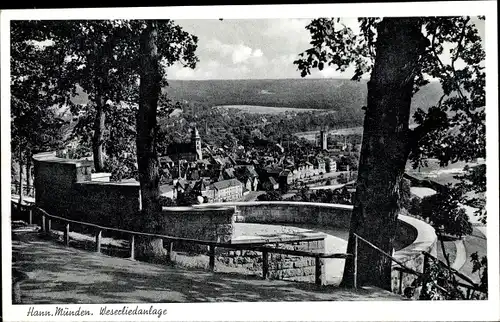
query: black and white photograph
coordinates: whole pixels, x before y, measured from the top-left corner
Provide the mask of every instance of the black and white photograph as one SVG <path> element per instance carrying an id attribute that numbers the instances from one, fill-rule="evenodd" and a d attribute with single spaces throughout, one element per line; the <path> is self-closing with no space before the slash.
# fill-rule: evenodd
<path id="1" fill-rule="evenodd" d="M 317 320 L 495 320 L 499 318 L 498 221 L 498 62 L 496 1 L 441 2 L 417 3 L 337 4 L 195 7 L 2 10 L 2 219 L 3 317 L 4 321 Z"/>

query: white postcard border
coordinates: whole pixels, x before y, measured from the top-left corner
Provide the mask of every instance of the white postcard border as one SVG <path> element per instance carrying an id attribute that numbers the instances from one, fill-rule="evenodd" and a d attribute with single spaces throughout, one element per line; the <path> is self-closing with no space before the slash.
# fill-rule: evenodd
<path id="1" fill-rule="evenodd" d="M 231 6 L 144 8 L 55 9 L 23 10 L 9 10 L 1 12 L 1 105 L 2 151 L 1 155 L 2 179 L 2 219 L 3 315 L 5 321 L 43 321 L 47 318 L 26 317 L 27 311 L 34 306 L 37 310 L 52 309 L 58 305 L 11 305 L 10 283 L 11 277 L 10 201 L 10 137 L 9 85 L 10 81 L 9 59 L 9 21 L 27 19 L 91 19 L 137 18 L 210 19 L 281 18 L 311 18 L 321 16 L 334 16 L 343 17 L 366 16 L 485 15 L 486 19 L 487 113 L 487 162 L 488 172 L 487 195 L 488 223 L 489 301 L 459 301 L 425 302 L 418 301 L 390 302 L 296 302 L 250 303 L 140 304 L 140 308 L 149 309 L 150 305 L 167 309 L 167 314 L 159 318 L 148 316 L 99 316 L 98 312 L 105 304 L 79 305 L 65 305 L 74 309 L 80 307 L 94 311 L 94 316 L 81 318 L 88 321 L 107 320 L 111 321 L 190 320 L 226 320 L 235 321 L 264 320 L 317 321 L 321 320 L 358 321 L 383 320 L 419 320 L 423 321 L 452 320 L 458 321 L 495 320 L 500 317 L 499 308 L 499 294 L 498 181 L 498 69 L 496 1 L 460 1 L 456 2 L 339 4 L 259 6 Z M 106 307 L 118 309 L 124 305 L 135 308 L 136 304 L 107 304 Z M 50 317 L 53 321 L 76 320 L 80 318 Z"/>

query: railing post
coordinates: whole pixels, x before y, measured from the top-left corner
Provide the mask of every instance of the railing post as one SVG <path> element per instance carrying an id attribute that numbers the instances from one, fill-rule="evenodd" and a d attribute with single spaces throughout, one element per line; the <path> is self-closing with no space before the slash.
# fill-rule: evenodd
<path id="1" fill-rule="evenodd" d="M 403 285 L 403 270 L 400 270 L 399 273 L 399 282 L 398 293 L 401 294 L 403 293 L 402 287 Z"/>
<path id="2" fill-rule="evenodd" d="M 174 262 L 174 256 L 173 251 L 174 241 L 172 240 L 168 240 L 168 252 L 169 260 L 170 262 Z"/>
<path id="3" fill-rule="evenodd" d="M 65 225 L 64 236 L 64 244 L 67 246 L 69 246 L 70 236 L 69 238 L 70 226 L 69 222 Z"/>
<path id="4" fill-rule="evenodd" d="M 96 252 L 99 253 L 101 252 L 101 243 L 102 231 L 103 230 L 99 229 L 96 232 Z"/>
<path id="5" fill-rule="evenodd" d="M 52 219 L 48 218 L 47 223 L 47 233 L 50 233 L 51 231 L 51 220 Z"/>
<path id="6" fill-rule="evenodd" d="M 358 261 L 358 239 L 357 235 L 354 235 L 354 255 L 353 262 L 354 260 L 353 271 L 353 285 L 356 290 L 357 287 L 357 279 Z"/>
<path id="7" fill-rule="evenodd" d="M 321 268 L 321 260 L 319 256 L 315 256 L 315 284 L 318 285 L 322 285 Z"/>
<path id="8" fill-rule="evenodd" d="M 209 248 L 209 268 L 212 273 L 215 269 L 215 247 L 214 245 L 210 245 Z"/>
<path id="9" fill-rule="evenodd" d="M 29 224 L 32 225 L 33 223 L 33 210 L 30 206 L 29 211 Z"/>
<path id="10" fill-rule="evenodd" d="M 266 250 L 262 250 L 263 262 L 263 273 L 262 278 L 265 279 L 267 278 L 269 270 L 269 260 L 268 251 Z"/>
<path id="11" fill-rule="evenodd" d="M 423 268 L 423 276 L 422 285 L 421 294 L 426 294 L 427 292 L 427 279 L 428 281 L 427 274 L 428 272 L 430 267 L 429 258 L 428 254 L 425 252 L 423 252 L 424 257 Z"/>
<path id="12" fill-rule="evenodd" d="M 429 263 L 429 257 L 427 253 L 423 252 L 424 257 L 423 268 L 423 274 L 426 274 L 428 272 L 430 264 Z"/>
<path id="13" fill-rule="evenodd" d="M 42 213 L 42 223 L 41 228 L 42 232 L 45 232 L 46 228 L 46 221 L 45 214 Z"/>
<path id="14" fill-rule="evenodd" d="M 132 234 L 130 238 L 130 259 L 133 260 L 135 259 L 135 236 Z"/>

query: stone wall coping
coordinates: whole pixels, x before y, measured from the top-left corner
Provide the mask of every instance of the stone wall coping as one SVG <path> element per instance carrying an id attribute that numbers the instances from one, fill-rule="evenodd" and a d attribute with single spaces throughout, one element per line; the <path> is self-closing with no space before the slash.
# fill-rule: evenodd
<path id="1" fill-rule="evenodd" d="M 138 187 L 141 185 L 137 182 L 115 182 L 97 181 L 79 181 L 74 184 L 87 185 L 94 185 L 105 186 L 103 185 L 112 186 L 123 186 Z"/>
<path id="2" fill-rule="evenodd" d="M 320 203 L 311 202 L 289 201 L 251 201 L 247 202 L 229 202 L 215 203 L 195 205 L 195 207 L 206 208 L 210 207 L 227 206 L 256 206 L 275 205 L 280 206 L 278 205 L 288 206 L 286 205 L 305 206 L 309 206 L 335 209 L 340 210 L 351 210 L 352 212 L 353 206 L 351 205 L 336 204 Z"/>
<path id="3" fill-rule="evenodd" d="M 257 235 L 251 236 L 239 236 L 235 237 L 231 240 L 231 244 L 237 244 L 244 243 L 242 244 L 253 243 L 260 244 L 282 242 L 288 243 L 293 242 L 300 242 L 313 241 L 324 240 L 328 235 L 323 233 L 318 232 L 304 233 L 298 232 L 294 234 L 287 234 L 285 233 L 274 236 L 261 236 Z"/>
<path id="4" fill-rule="evenodd" d="M 411 244 L 404 248 L 395 252 L 394 257 L 403 262 L 411 260 L 422 253 L 422 251 L 430 251 L 437 240 L 437 236 L 433 227 L 421 220 L 409 216 L 398 214 L 398 220 L 406 223 L 413 227 L 417 230 L 417 237 Z M 215 207 L 224 205 L 227 206 L 265 206 L 269 205 L 286 206 L 308 206 L 328 208 L 332 209 L 353 210 L 353 205 L 331 204 L 321 203 L 299 202 L 277 201 L 253 201 L 251 202 L 230 202 L 207 204 L 196 205 L 196 207 Z"/>
<path id="5" fill-rule="evenodd" d="M 222 211 L 227 210 L 234 210 L 234 207 L 225 207 L 221 206 L 215 207 L 205 207 L 205 208 L 194 206 L 175 206 L 173 207 L 162 207 L 162 212 L 175 212 L 189 214 L 190 211 L 199 212 L 197 213 L 204 212 Z"/>
<path id="6" fill-rule="evenodd" d="M 111 173 L 107 172 L 98 172 L 96 173 L 91 173 L 91 178 L 97 178 L 106 177 L 110 177 L 111 175 Z"/>
<path id="7" fill-rule="evenodd" d="M 430 251 L 437 240 L 437 236 L 434 228 L 430 225 L 421 220 L 408 216 L 400 214 L 397 219 L 408 224 L 415 228 L 417 231 L 417 236 L 415 240 L 411 244 L 404 248 L 400 250 L 395 252 L 394 257 L 399 260 L 405 261 L 419 255 L 424 251 L 430 252 Z"/>
<path id="8" fill-rule="evenodd" d="M 78 167 L 79 166 L 90 164 L 93 162 L 86 160 L 68 159 L 57 157 L 55 152 L 49 152 L 47 153 L 41 153 L 33 155 L 33 159 L 38 162 L 60 163 L 61 164 L 70 164 L 74 165 Z"/>

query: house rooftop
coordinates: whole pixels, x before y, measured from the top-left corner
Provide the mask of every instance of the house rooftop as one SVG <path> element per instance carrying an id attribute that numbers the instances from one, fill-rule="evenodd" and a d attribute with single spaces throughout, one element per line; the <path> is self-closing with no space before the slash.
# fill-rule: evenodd
<path id="1" fill-rule="evenodd" d="M 231 187 L 241 186 L 243 185 L 239 180 L 235 179 L 228 179 L 230 180 L 226 180 L 215 182 L 211 185 L 216 189 L 218 190 L 225 189 Z"/>
<path id="2" fill-rule="evenodd" d="M 286 169 L 280 172 L 280 176 L 287 176 L 292 172 L 288 169 Z"/>
<path id="3" fill-rule="evenodd" d="M 171 191 L 173 191 L 174 187 L 175 186 L 171 185 L 165 184 L 167 185 L 162 185 L 159 187 L 161 195 L 162 194 L 167 193 Z"/>
<path id="4" fill-rule="evenodd" d="M 258 175 L 254 167 L 252 166 L 248 166 L 250 167 L 246 167 L 246 171 L 249 176 L 252 177 L 258 177 Z"/>
<path id="5" fill-rule="evenodd" d="M 171 156 L 161 156 L 160 158 L 159 156 L 159 161 L 162 162 L 173 162 L 173 160 L 169 157 Z"/>

